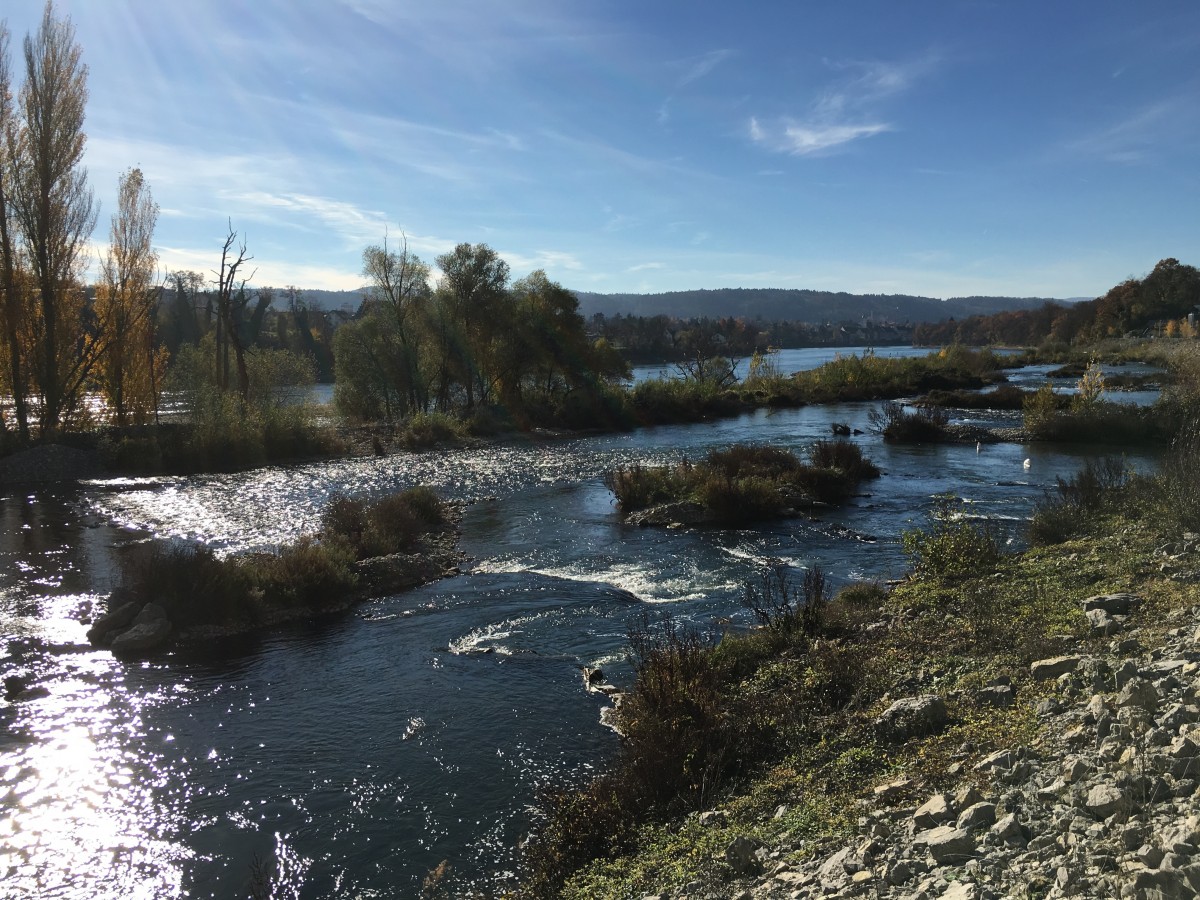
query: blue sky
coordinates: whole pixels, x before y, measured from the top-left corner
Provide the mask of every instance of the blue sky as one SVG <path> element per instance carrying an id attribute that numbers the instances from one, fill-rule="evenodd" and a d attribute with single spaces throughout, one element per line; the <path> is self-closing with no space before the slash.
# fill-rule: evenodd
<path id="1" fill-rule="evenodd" d="M 931 295 L 1093 296 L 1169 256 L 1200 265 L 1200 5 L 1195 3 L 1063 2 L 707 2 L 371 0 L 59 0 L 55 9 L 71 17 L 90 72 L 87 167 L 102 209 L 96 240 L 104 242 L 121 170 L 140 165 L 162 210 L 156 237 L 164 268 L 214 269 L 228 220 L 245 235 L 260 284 L 349 289 L 361 284 L 361 250 L 389 233 L 429 260 L 461 241 L 492 244 L 520 277 L 537 267 L 571 288 L 604 292 L 730 287 L 786 287 Z M 16 81 L 20 81 L 20 40 L 40 18 L 41 2 L 6 0 Z"/>

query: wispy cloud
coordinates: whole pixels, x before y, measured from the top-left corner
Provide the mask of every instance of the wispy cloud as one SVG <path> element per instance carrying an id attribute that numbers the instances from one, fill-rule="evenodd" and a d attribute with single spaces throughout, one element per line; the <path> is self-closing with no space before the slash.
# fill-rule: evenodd
<path id="1" fill-rule="evenodd" d="M 750 117 L 747 130 L 750 140 L 771 151 L 801 156 L 819 154 L 853 142 L 895 130 L 895 126 L 883 119 L 880 108 L 889 99 L 910 89 L 914 83 L 934 69 L 939 61 L 935 55 L 903 63 L 845 61 L 826 64 L 844 75 L 819 92 L 811 103 L 809 113 L 803 117 L 783 115 L 764 120 L 756 116 Z"/>
<path id="2" fill-rule="evenodd" d="M 807 155 L 816 154 L 865 137 L 869 137 L 891 130 L 891 126 L 883 123 L 875 123 L 855 125 L 839 124 L 805 124 L 787 118 L 781 119 L 768 128 L 752 118 L 750 124 L 751 139 L 769 149 L 794 155 Z"/>
<path id="3" fill-rule="evenodd" d="M 1185 132 L 1194 132 L 1198 117 L 1192 102 L 1175 98 L 1154 102 L 1136 111 L 1120 121 L 1069 141 L 1062 147 L 1067 158 L 1090 157 L 1118 164 L 1135 164 L 1144 162 L 1161 150 L 1170 148 L 1173 138 Z"/>
<path id="4" fill-rule="evenodd" d="M 733 49 L 717 49 L 699 56 L 683 60 L 678 64 L 685 69 L 676 82 L 676 89 L 681 89 L 686 86 L 705 77 L 723 62 L 734 54 Z"/>
<path id="5" fill-rule="evenodd" d="M 665 268 L 664 264 L 660 262 L 648 262 L 626 268 L 626 272 L 630 273 L 634 273 L 642 271 L 657 270 Z"/>

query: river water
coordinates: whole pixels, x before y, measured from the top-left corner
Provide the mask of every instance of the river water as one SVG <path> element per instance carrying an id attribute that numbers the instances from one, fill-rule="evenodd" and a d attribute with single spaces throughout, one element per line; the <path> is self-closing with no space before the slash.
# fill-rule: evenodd
<path id="1" fill-rule="evenodd" d="M 27 675 L 38 688 L 34 697 L 0 706 L 0 896 L 93 898 L 244 897 L 266 878 L 276 897 L 415 897 L 425 872 L 449 859 L 463 890 L 487 894 L 504 886 L 538 788 L 584 777 L 616 749 L 616 737 L 599 723 L 603 700 L 584 691 L 579 666 L 601 664 L 620 682 L 627 622 L 645 609 L 668 610 L 703 627 L 740 616 L 740 589 L 774 559 L 795 567 L 822 565 L 836 582 L 900 576 L 905 566 L 898 535 L 921 521 L 935 494 L 952 492 L 972 511 L 1018 528 L 1045 487 L 1080 467 L 1084 454 L 1038 445 L 891 447 L 867 433 L 853 437 L 886 474 L 843 508 L 823 516 L 734 531 L 673 531 L 624 527 L 601 478 L 614 465 L 670 461 L 745 440 L 803 449 L 842 421 L 866 432 L 870 403 L 758 412 L 712 423 L 646 429 L 633 433 L 264 469 L 234 475 L 97 481 L 68 490 L 10 491 L 0 499 L 0 631 L 6 639 L 0 673 Z M 324 504 L 337 492 L 367 497 L 421 482 L 468 501 L 463 524 L 464 574 L 404 595 L 374 599 L 337 618 L 215 648 L 129 664 L 86 647 L 81 621 L 117 581 L 121 547 L 152 536 L 204 541 L 225 552 L 272 546 L 314 529 Z M 972 413 L 972 422 L 1013 425 L 1015 414 Z M 806 367 L 822 360 L 793 350 L 780 368 Z"/>

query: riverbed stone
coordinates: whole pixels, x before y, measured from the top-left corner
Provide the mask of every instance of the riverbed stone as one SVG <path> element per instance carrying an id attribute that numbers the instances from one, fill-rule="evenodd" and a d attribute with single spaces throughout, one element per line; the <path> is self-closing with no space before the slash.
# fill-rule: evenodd
<path id="1" fill-rule="evenodd" d="M 115 636 L 110 645 L 114 654 L 140 654 L 157 648 L 164 644 L 171 632 L 171 623 L 165 617 L 135 625 Z"/>
<path id="2" fill-rule="evenodd" d="M 142 605 L 135 602 L 124 602 L 97 618 L 86 633 L 88 640 L 95 646 L 101 646 L 107 644 L 111 639 L 114 632 L 127 628 L 138 614 Z"/>

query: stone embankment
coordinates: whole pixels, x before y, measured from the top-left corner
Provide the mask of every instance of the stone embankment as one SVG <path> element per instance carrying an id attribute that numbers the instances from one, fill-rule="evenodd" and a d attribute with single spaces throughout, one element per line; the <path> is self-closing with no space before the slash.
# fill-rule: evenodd
<path id="1" fill-rule="evenodd" d="M 949 772 L 954 788 L 933 792 L 917 780 L 899 779 L 880 784 L 860 804 L 857 835 L 839 845 L 766 847 L 747 836 L 730 842 L 724 857 L 739 879 L 718 888 L 698 882 L 651 898 L 715 898 L 739 900 L 842 898 L 896 898 L 900 900 L 1000 900 L 1004 898 L 1133 898 L 1155 900 L 1200 897 L 1200 606 L 1181 614 L 1162 638 L 1128 627 L 1139 598 L 1126 593 L 1089 597 L 1082 603 L 1094 635 L 1112 638 L 1104 652 L 1056 657 L 1033 663 L 1030 677 L 1050 689 L 1027 701 L 1014 697 L 1004 678 L 989 686 L 997 705 L 1029 701 L 1040 723 L 1039 738 L 1029 746 L 1013 746 L 987 752 L 964 744 Z M 897 742 L 944 727 L 945 711 L 935 694 L 900 701 L 876 722 L 881 739 Z M 700 823 L 725 821 L 723 811 L 701 813 Z"/>

